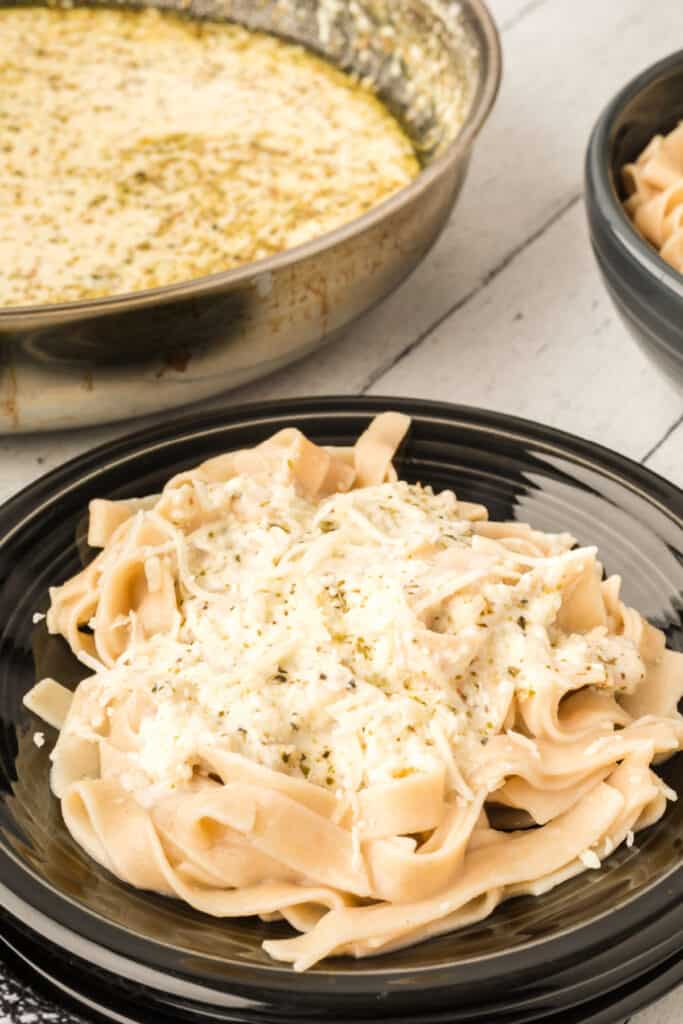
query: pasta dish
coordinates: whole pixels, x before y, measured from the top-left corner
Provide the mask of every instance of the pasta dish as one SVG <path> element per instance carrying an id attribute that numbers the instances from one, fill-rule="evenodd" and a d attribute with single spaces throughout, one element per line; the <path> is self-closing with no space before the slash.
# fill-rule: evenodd
<path id="1" fill-rule="evenodd" d="M 679 272 L 683 272 L 683 121 L 666 136 L 656 134 L 634 163 L 627 164 L 623 169 L 622 176 L 628 196 L 624 204 L 625 208 L 641 235 L 658 249 L 660 256 Z"/>
<path id="2" fill-rule="evenodd" d="M 169 12 L 32 6 L 0 8 L 0 123 L 2 163 L 0 190 L 0 306 L 82 300 L 158 287 L 237 267 L 296 246 L 357 218 L 414 179 L 420 167 L 409 137 L 370 88 L 300 46 L 238 25 L 188 19 Z"/>
<path id="3" fill-rule="evenodd" d="M 157 495 L 128 500 L 95 499 L 90 505 L 89 544 L 102 550 L 78 575 L 51 589 L 47 628 L 63 636 L 90 673 L 72 693 L 53 679 L 42 679 L 25 697 L 26 706 L 60 731 L 51 755 L 51 786 L 73 838 L 96 861 L 131 886 L 175 897 L 210 915 L 285 919 L 299 934 L 263 942 L 269 955 L 302 971 L 331 955 L 374 956 L 480 920 L 510 896 L 541 893 L 584 870 L 598 870 L 610 853 L 660 817 L 676 795 L 653 770 L 653 764 L 682 749 L 683 655 L 666 649 L 663 634 L 620 600 L 620 577 L 603 578 L 595 547 L 578 547 L 570 535 L 544 533 L 522 523 L 489 521 L 484 507 L 398 479 L 391 460 L 410 426 L 407 417 L 390 411 L 375 418 L 352 449 L 317 447 L 296 429 L 285 429 L 252 449 L 223 454 L 171 479 Z"/>

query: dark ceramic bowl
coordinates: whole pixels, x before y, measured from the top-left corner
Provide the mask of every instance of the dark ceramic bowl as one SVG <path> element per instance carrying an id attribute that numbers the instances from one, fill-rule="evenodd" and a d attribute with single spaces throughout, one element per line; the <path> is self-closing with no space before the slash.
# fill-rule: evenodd
<path id="1" fill-rule="evenodd" d="M 655 249 L 639 235 L 622 206 L 621 167 L 636 158 L 655 134 L 670 132 L 683 117 L 683 49 L 643 71 L 624 87 L 607 106 L 596 123 L 588 147 L 585 170 L 585 198 L 592 243 L 598 264 L 615 305 L 631 332 L 652 359 L 683 389 L 683 276 L 661 258 Z"/>
<path id="2" fill-rule="evenodd" d="M 635 847 L 615 850 L 600 869 L 570 880 L 541 897 L 512 899 L 481 923 L 372 960 L 330 959 L 302 976 L 268 959 L 260 947 L 264 936 L 287 933 L 286 925 L 247 920 L 215 920 L 173 900 L 131 889 L 91 860 L 69 835 L 48 786 L 48 754 L 56 734 L 41 724 L 48 742 L 39 750 L 31 740 L 38 723 L 22 705 L 22 697 L 38 676 L 50 674 L 71 686 L 85 673 L 62 641 L 31 621 L 33 612 L 47 608 L 48 586 L 69 577 L 91 554 L 84 539 L 88 500 L 96 496 L 122 497 L 155 492 L 169 476 L 216 453 L 256 443 L 284 425 L 296 425 L 320 443 L 350 445 L 375 413 L 392 406 L 414 419 L 397 467 L 403 477 L 453 489 L 464 499 L 487 504 L 494 518 L 518 518 L 550 531 L 569 529 L 582 542 L 597 542 L 607 571 L 623 574 L 625 598 L 665 631 L 669 646 L 683 650 L 683 494 L 675 486 L 616 454 L 560 432 L 511 417 L 449 405 L 405 400 L 346 397 L 269 403 L 150 429 L 85 454 L 36 482 L 0 509 L 0 951 L 60 999 L 112 1021 L 286 1024 L 295 1019 L 312 1022 L 379 1019 L 426 1024 L 523 1024 L 541 1020 L 558 1024 L 615 1024 L 683 980 L 683 800 L 671 805 L 660 822 L 638 835 Z M 659 768 L 669 785 L 683 793 L 683 756 Z"/>

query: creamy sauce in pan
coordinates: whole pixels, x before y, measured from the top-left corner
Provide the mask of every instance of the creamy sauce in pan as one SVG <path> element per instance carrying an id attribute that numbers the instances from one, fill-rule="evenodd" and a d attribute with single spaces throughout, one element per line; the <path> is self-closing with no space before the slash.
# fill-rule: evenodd
<path id="1" fill-rule="evenodd" d="M 236 25 L 191 22 L 170 14 L 90 9 L 17 8 L 0 12 L 0 306 L 69 301 L 153 288 L 239 266 L 295 246 L 358 217 L 409 182 L 420 169 L 409 139 L 379 100 L 349 76 L 299 47 Z"/>

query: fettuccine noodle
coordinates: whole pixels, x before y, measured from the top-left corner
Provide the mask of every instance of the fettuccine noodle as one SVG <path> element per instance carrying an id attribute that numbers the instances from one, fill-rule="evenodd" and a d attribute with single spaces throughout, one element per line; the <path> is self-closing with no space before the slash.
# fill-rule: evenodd
<path id="1" fill-rule="evenodd" d="M 624 166 L 622 176 L 628 195 L 624 205 L 640 234 L 657 248 L 661 257 L 678 271 L 683 273 L 683 121 L 667 136 L 655 135 L 635 162 Z"/>
<path id="2" fill-rule="evenodd" d="M 683 747 L 683 655 L 665 649 L 663 634 L 620 601 L 618 576 L 603 580 L 596 549 L 519 523 L 488 521 L 486 508 L 398 480 L 391 459 L 410 425 L 406 416 L 388 412 L 375 419 L 352 449 L 319 448 L 294 429 L 283 430 L 254 449 L 220 455 L 168 481 L 160 495 L 135 500 L 91 502 L 89 542 L 103 550 L 83 571 L 52 591 L 47 627 L 64 638 L 92 673 L 71 693 L 54 680 L 40 680 L 24 702 L 61 732 L 52 754 L 51 785 L 71 834 L 91 857 L 130 885 L 180 898 L 207 915 L 285 918 L 299 934 L 263 943 L 270 956 L 303 971 L 330 955 L 376 955 L 482 919 L 508 896 L 541 893 L 586 869 L 597 869 L 611 851 L 660 817 L 674 794 L 650 767 Z"/>

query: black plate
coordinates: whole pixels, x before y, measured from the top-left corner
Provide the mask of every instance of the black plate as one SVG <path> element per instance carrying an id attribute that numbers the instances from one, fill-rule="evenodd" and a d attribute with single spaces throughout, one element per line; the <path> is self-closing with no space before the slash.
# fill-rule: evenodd
<path id="1" fill-rule="evenodd" d="M 586 873 L 541 897 L 511 900 L 480 924 L 383 957 L 361 961 L 334 959 L 303 975 L 270 961 L 259 947 L 264 935 L 287 932 L 284 925 L 264 925 L 252 919 L 216 921 L 172 900 L 132 890 L 90 860 L 68 835 L 47 785 L 48 753 L 56 735 L 48 728 L 42 750 L 31 742 L 36 723 L 20 700 L 37 676 L 49 673 L 72 684 L 84 673 L 60 641 L 32 622 L 32 612 L 47 608 L 47 587 L 70 576 L 89 555 L 84 536 L 87 503 L 94 496 L 122 497 L 155 492 L 169 476 L 213 454 L 256 443 L 284 425 L 296 425 L 322 444 L 351 444 L 374 413 L 390 406 L 412 414 L 414 423 L 398 467 L 404 477 L 454 489 L 462 498 L 486 503 L 493 517 L 525 519 L 545 530 L 569 529 L 582 542 L 598 543 L 607 571 L 624 575 L 624 597 L 667 632 L 669 646 L 683 650 L 683 494 L 671 484 L 618 455 L 560 432 L 502 415 L 443 404 L 376 398 L 330 398 L 271 403 L 147 430 L 84 455 L 33 484 L 0 510 L 0 902 L 4 939 L 24 961 L 88 1005 L 117 1020 L 287 1021 L 392 1018 L 441 1021 L 519 1024 L 542 1019 L 564 1023 L 617 1021 L 683 979 L 683 802 L 671 805 L 662 821 L 638 836 L 635 848 L 617 850 L 599 871 Z M 671 786 L 683 792 L 683 758 L 677 756 L 660 770 Z"/>

